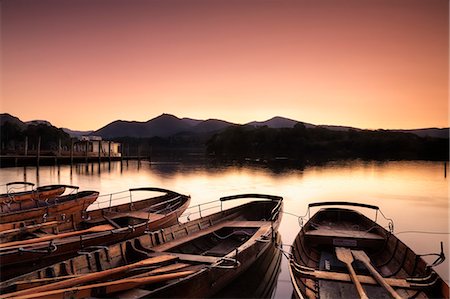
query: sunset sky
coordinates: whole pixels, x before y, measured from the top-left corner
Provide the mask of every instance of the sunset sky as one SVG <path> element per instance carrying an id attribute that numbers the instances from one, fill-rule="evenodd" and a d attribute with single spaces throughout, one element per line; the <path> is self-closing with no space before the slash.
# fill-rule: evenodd
<path id="1" fill-rule="evenodd" d="M 23 120 L 46 119 L 56 126 L 79 130 L 95 130 L 117 119 L 146 121 L 163 113 L 200 119 L 217 118 L 238 123 L 268 119 L 277 115 L 315 124 L 345 125 L 362 128 L 404 129 L 448 126 L 449 16 L 448 0 L 235 0 L 1 0 L 1 112 L 9 113 Z"/>

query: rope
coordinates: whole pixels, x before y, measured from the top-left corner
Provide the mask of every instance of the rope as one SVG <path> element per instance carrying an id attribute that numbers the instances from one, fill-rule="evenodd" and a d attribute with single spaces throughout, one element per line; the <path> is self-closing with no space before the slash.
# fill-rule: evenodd
<path id="1" fill-rule="evenodd" d="M 253 234 L 242 230 L 238 230 L 240 231 L 234 231 L 231 233 L 223 237 L 219 236 L 216 232 L 213 232 L 213 235 L 222 240 L 226 239 L 231 236 L 240 233 L 238 234 L 243 234 L 247 236 L 253 236 Z"/>
<path id="2" fill-rule="evenodd" d="M 292 247 L 291 245 L 285 245 L 282 243 L 280 243 L 279 246 L 276 246 L 276 250 L 277 248 L 285 257 L 288 261 L 291 261 L 292 259 L 292 254 L 289 252 L 283 249 L 283 246 L 287 246 Z"/>
<path id="3" fill-rule="evenodd" d="M 395 235 L 397 235 L 405 233 L 410 233 L 427 234 L 431 234 L 446 235 L 450 235 L 450 232 L 437 232 L 421 231 L 403 231 L 401 232 L 395 233 Z"/>

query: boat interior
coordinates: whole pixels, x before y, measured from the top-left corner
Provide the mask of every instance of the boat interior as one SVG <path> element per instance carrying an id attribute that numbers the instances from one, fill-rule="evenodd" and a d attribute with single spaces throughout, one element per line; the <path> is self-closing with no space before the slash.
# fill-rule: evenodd
<path id="1" fill-rule="evenodd" d="M 352 267 L 360 281 L 364 282 L 362 286 L 369 298 L 391 298 L 395 296 L 380 285 L 373 279 L 370 267 L 365 261 L 372 265 L 376 272 L 384 278 L 401 298 L 429 298 L 441 293 L 439 286 L 442 282 L 435 272 L 422 259 L 391 233 L 358 212 L 352 210 L 336 208 L 321 209 L 310 219 L 297 236 L 293 245 L 291 267 L 292 275 L 296 282 L 296 287 L 308 298 L 361 298 L 352 282 L 346 259 L 350 261 Z M 339 253 L 342 249 L 346 250 L 347 256 L 343 258 Z"/>

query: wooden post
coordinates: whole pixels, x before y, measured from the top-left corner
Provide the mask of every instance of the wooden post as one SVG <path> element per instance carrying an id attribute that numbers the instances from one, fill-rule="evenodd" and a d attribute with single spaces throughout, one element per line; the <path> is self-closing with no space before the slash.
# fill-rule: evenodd
<path id="1" fill-rule="evenodd" d="M 71 138 L 71 142 L 70 155 L 70 164 L 72 167 L 73 163 L 73 159 L 74 145 L 74 140 L 75 139 Z"/>
<path id="2" fill-rule="evenodd" d="M 141 161 L 139 160 L 141 160 L 140 155 L 141 157 L 141 146 L 139 142 L 138 147 L 138 165 L 139 165 Z"/>
<path id="3" fill-rule="evenodd" d="M 101 160 L 101 148 L 102 150 L 101 146 L 102 148 L 101 144 L 102 142 L 100 139 L 98 142 L 98 161 L 100 164 Z"/>
<path id="4" fill-rule="evenodd" d="M 108 157 L 110 163 L 111 161 L 111 141 L 108 141 Z"/>
<path id="5" fill-rule="evenodd" d="M 40 153 L 41 140 L 41 136 L 38 137 L 37 152 L 37 167 L 39 167 Z"/>
<path id="6" fill-rule="evenodd" d="M 24 152 L 24 156 L 27 156 L 28 150 L 28 136 L 25 136 L 25 145 Z"/>
<path id="7" fill-rule="evenodd" d="M 88 161 L 88 148 L 89 142 L 87 139 L 85 142 L 85 163 L 89 162 Z"/>

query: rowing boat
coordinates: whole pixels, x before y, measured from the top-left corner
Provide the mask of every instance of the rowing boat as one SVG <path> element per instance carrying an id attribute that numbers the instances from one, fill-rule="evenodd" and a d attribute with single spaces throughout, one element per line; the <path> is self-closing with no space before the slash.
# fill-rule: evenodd
<path id="1" fill-rule="evenodd" d="M 176 224 L 180 215 L 189 207 L 190 197 L 165 189 L 148 187 L 131 189 L 124 192 L 115 193 L 116 196 L 128 202 L 126 203 L 88 211 L 69 215 L 64 218 L 37 224 L 17 227 L 0 233 L 0 271 L 2 280 L 37 269 L 74 255 L 80 250 L 86 251 L 96 249 L 100 246 L 111 244 L 142 235 L 146 230 L 150 231 Z M 136 192 L 154 195 L 155 191 L 158 196 L 150 196 L 143 200 L 133 201 L 132 196 Z M 123 193 L 128 193 L 129 198 L 124 198 Z M 110 197 L 109 195 L 103 195 L 99 198 Z"/>
<path id="2" fill-rule="evenodd" d="M 73 298 L 100 297 L 129 298 L 207 297 L 216 293 L 241 275 L 262 256 L 276 245 L 278 227 L 281 220 L 282 198 L 277 196 L 254 194 L 245 194 L 221 198 L 219 212 L 180 224 L 146 234 L 142 236 L 93 251 L 84 252 L 75 257 L 10 280 L 0 284 L 3 298 L 17 297 L 26 298 L 63 298 L 70 294 Z M 256 198 L 264 200 L 256 200 L 228 209 L 221 208 L 226 200 Z M 202 213 L 202 204 L 190 208 L 197 209 Z"/>
<path id="3" fill-rule="evenodd" d="M 273 298 L 277 285 L 278 279 L 281 269 L 282 254 L 277 245 L 281 244 L 281 236 L 278 232 L 277 238 L 273 245 L 262 255 L 254 263 L 251 267 L 231 283 L 216 294 L 211 297 L 213 298 Z"/>
<path id="4" fill-rule="evenodd" d="M 6 184 L 7 189 L 7 193 L 0 194 L 0 204 L 9 204 L 13 202 L 27 201 L 32 200 L 44 200 L 52 197 L 56 197 L 61 195 L 65 192 L 66 186 L 64 185 L 47 185 L 35 188 L 31 190 L 16 192 L 15 189 L 17 189 L 16 185 L 31 186 L 32 188 L 35 184 L 28 182 L 11 182 Z"/>
<path id="5" fill-rule="evenodd" d="M 300 298 L 449 298 L 449 287 L 432 268 L 445 260 L 441 242 L 441 254 L 436 254 L 437 259 L 432 265 L 428 265 L 421 256 L 416 254 L 393 234 L 393 220 L 385 218 L 389 231 L 376 222 L 378 214 L 383 215 L 377 206 L 359 203 L 339 202 L 323 202 L 309 204 L 307 215 L 309 220 L 301 229 L 292 246 L 291 257 L 289 267 L 295 297 Z M 375 222 L 354 209 L 343 208 L 343 206 L 372 209 L 376 211 Z M 335 206 L 321 209 L 310 218 L 311 207 Z"/>
<path id="6" fill-rule="evenodd" d="M 84 210 L 97 199 L 99 193 L 95 191 L 83 191 L 79 192 L 73 193 L 67 195 L 45 198 L 47 199 L 33 199 L 29 200 L 13 201 L 6 204 L 0 204 L 0 224 L 16 223 L 21 221 L 34 220 L 38 222 L 44 221 L 46 217 L 50 216 L 67 215 L 73 214 Z M 71 188 L 78 191 L 78 186 L 59 185 L 65 188 Z"/>

